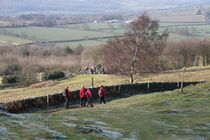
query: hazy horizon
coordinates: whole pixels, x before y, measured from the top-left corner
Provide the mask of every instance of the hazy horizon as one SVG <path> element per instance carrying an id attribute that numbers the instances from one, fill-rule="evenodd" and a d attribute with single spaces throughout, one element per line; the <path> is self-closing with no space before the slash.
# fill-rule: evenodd
<path id="1" fill-rule="evenodd" d="M 66 12 L 75 14 L 80 13 L 78 14 L 85 13 L 90 14 L 101 13 L 122 12 L 127 12 L 132 11 L 130 12 L 143 11 L 149 11 L 178 8 L 188 6 L 195 6 L 199 7 L 200 4 L 204 4 L 206 3 L 210 4 L 210 0 L 177 0 L 173 1 L 169 0 L 162 0 L 158 1 L 154 0 L 44 0 L 46 1 L 40 0 L 0 0 L 0 15 L 10 15 L 26 13 L 34 12 L 37 13 L 47 12 L 64 13 Z"/>

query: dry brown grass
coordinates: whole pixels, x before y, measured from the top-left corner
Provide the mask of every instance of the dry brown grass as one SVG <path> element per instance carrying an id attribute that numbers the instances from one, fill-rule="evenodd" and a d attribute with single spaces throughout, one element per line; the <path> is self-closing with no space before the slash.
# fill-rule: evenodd
<path id="1" fill-rule="evenodd" d="M 145 77 L 140 76 L 142 77 L 137 77 L 137 82 L 142 82 L 155 81 L 168 82 L 172 81 L 170 82 L 177 81 L 182 81 L 183 73 L 184 72 L 181 72 L 177 73 L 166 73 L 151 75 L 143 76 Z M 201 71 L 186 72 L 184 76 L 184 81 L 210 81 L 210 70 L 199 70 Z"/>
<path id="2" fill-rule="evenodd" d="M 56 84 L 56 81 L 55 81 L 49 80 L 51 81 L 46 81 L 34 84 L 28 87 L 31 88 L 42 88 L 47 86 L 51 86 Z"/>
<path id="3" fill-rule="evenodd" d="M 1 51 L 0 59 L 0 63 L 1 65 L 0 70 L 0 74 L 3 76 L 8 66 L 12 64 L 16 64 L 20 66 L 21 67 L 22 71 L 27 69 L 27 71 L 39 72 L 41 71 L 54 69 L 71 70 L 73 66 L 74 67 L 80 64 L 80 55 L 68 55 L 64 53 L 64 49 L 62 48 L 47 48 L 36 46 L 28 47 L 30 48 L 25 48 L 20 46 L 15 48 L 14 46 L 2 47 L 0 45 L 0 53 Z M 45 52 L 47 53 L 45 55 L 44 51 Z"/>

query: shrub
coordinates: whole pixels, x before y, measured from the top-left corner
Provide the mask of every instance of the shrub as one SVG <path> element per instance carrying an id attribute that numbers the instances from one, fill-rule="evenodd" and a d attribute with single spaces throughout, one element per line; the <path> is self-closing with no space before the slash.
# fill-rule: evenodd
<path id="1" fill-rule="evenodd" d="M 17 64 L 12 64 L 8 66 L 8 69 L 12 71 L 17 71 L 21 69 L 19 65 Z"/>
<path id="2" fill-rule="evenodd" d="M 73 52 L 73 50 L 69 47 L 68 46 L 64 48 L 64 53 L 67 54 L 72 54 Z"/>
<path id="3" fill-rule="evenodd" d="M 4 74 L 7 75 L 12 75 L 21 70 L 21 67 L 17 64 L 10 64 L 10 66 L 9 64 L 5 70 Z"/>
<path id="4" fill-rule="evenodd" d="M 10 76 L 3 76 L 2 79 L 2 84 L 8 84 L 17 83 L 17 76 L 13 75 L 8 75 Z"/>
<path id="5" fill-rule="evenodd" d="M 48 71 L 43 73 L 42 78 L 43 81 L 49 80 L 53 80 L 63 78 L 65 77 L 65 73 L 61 71 L 57 70 L 51 70 L 53 71 Z"/>
<path id="6" fill-rule="evenodd" d="M 22 85 L 25 86 L 30 86 L 30 85 L 35 83 L 39 81 L 38 80 L 36 73 L 30 72 L 26 72 L 28 73 L 19 73 L 17 77 L 18 79 L 17 78 L 18 81 L 17 82 Z"/>

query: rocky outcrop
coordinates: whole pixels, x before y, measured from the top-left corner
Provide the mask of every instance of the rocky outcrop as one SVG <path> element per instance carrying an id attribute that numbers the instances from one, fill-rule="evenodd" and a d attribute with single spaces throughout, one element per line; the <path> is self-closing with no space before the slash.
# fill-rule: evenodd
<path id="1" fill-rule="evenodd" d="M 99 64 L 93 67 L 87 67 L 83 69 L 81 69 L 76 73 L 79 74 L 104 74 L 104 69 L 103 65 Z"/>

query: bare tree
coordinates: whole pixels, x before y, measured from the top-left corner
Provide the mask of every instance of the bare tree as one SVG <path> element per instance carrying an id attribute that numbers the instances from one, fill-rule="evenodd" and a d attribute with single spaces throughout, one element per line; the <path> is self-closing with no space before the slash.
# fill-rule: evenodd
<path id="1" fill-rule="evenodd" d="M 201 41 L 200 42 L 199 51 L 202 61 L 202 66 L 207 66 L 209 64 L 210 50 L 210 41 L 206 39 L 205 39 Z"/>
<path id="2" fill-rule="evenodd" d="M 123 38 L 116 38 L 107 42 L 106 47 L 105 46 L 107 56 L 105 57 L 108 59 L 112 59 L 112 61 L 107 61 L 108 67 L 110 70 L 124 74 L 126 74 L 129 78 L 129 82 L 132 83 L 134 82 L 134 74 L 140 74 L 146 72 L 155 71 L 158 67 L 153 65 L 155 64 L 151 62 L 153 61 L 155 56 L 158 57 L 158 53 L 162 52 L 162 48 L 164 45 L 164 43 L 168 36 L 168 34 L 165 30 L 164 32 L 160 34 L 159 29 L 159 25 L 158 21 L 152 20 L 148 15 L 144 13 L 144 14 L 130 24 L 130 29 L 125 35 Z M 154 57 L 151 57 L 152 54 Z"/>
<path id="3" fill-rule="evenodd" d="M 198 65 L 198 63 L 200 56 L 199 51 L 200 53 L 200 40 L 194 39 L 184 39 L 186 40 L 175 41 L 171 41 L 167 43 L 167 47 L 164 50 L 164 51 L 162 58 L 164 56 L 166 70 L 171 69 L 179 69 L 185 67 L 193 66 L 194 65 Z"/>

